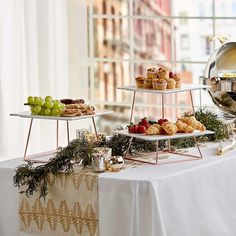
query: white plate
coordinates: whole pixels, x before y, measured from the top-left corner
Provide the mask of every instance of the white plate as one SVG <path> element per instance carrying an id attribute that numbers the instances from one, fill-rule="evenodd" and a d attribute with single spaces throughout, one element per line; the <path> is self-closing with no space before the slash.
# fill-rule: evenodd
<path id="1" fill-rule="evenodd" d="M 9 115 L 13 116 L 18 116 L 24 118 L 44 119 L 51 120 L 64 120 L 69 121 L 83 119 L 99 116 L 105 115 L 113 113 L 113 111 L 105 110 L 95 110 L 95 114 L 91 115 L 77 116 L 73 117 L 69 117 L 51 116 L 34 115 L 30 115 L 32 114 L 28 111 L 24 112 L 17 113 L 11 114 Z"/>
<path id="2" fill-rule="evenodd" d="M 207 130 L 203 131 L 198 131 L 196 130 L 192 133 L 177 133 L 174 135 L 154 135 L 138 134 L 130 133 L 126 130 L 122 130 L 118 131 L 113 131 L 114 134 L 118 134 L 141 139 L 151 141 L 155 141 L 169 139 L 185 138 L 192 137 L 200 136 L 210 134 L 214 134 L 214 132 L 212 131 Z"/>
<path id="3" fill-rule="evenodd" d="M 173 89 L 160 90 L 148 89 L 136 88 L 138 87 L 130 85 L 128 86 L 118 87 L 117 89 L 132 91 L 140 92 L 151 93 L 164 94 L 175 93 L 179 92 L 195 90 L 206 89 L 210 89 L 211 87 L 212 86 L 204 85 L 199 85 L 184 83 L 182 83 L 181 86 L 181 88 Z"/>

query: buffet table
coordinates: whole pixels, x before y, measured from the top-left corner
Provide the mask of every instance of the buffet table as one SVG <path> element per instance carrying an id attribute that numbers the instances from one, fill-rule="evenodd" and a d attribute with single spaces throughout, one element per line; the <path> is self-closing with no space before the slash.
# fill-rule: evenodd
<path id="1" fill-rule="evenodd" d="M 211 144 L 206 147 L 202 147 L 204 158 L 200 160 L 182 162 L 178 162 L 170 164 L 161 164 L 157 166 L 147 165 L 135 168 L 126 169 L 116 173 L 105 173 L 100 175 L 98 179 L 99 201 L 99 230 L 100 236 L 195 236 L 235 236 L 236 230 L 236 151 L 231 151 L 227 153 L 222 157 L 215 157 L 215 150 L 217 144 Z M 0 162 L 0 183 L 1 187 L 0 216 L 0 236 L 6 236 L 29 235 L 19 231 L 18 218 L 18 194 L 17 189 L 13 187 L 12 180 L 15 167 L 21 163 L 20 158 L 8 161 Z"/>

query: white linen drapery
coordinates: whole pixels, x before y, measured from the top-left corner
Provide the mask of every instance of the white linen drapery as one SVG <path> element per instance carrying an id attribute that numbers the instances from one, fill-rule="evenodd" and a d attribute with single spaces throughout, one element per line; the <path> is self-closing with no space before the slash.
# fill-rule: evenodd
<path id="1" fill-rule="evenodd" d="M 67 17 L 67 0 L 0 0 L 0 140 L 0 160 L 4 157 L 12 157 L 22 155 L 26 137 L 29 120 L 24 120 L 17 118 L 9 118 L 9 114 L 15 112 L 24 110 L 23 104 L 29 95 L 38 96 L 43 96 L 50 95 L 56 97 L 68 97 L 68 40 Z M 33 136 L 29 146 L 34 147 L 34 152 L 46 150 L 55 146 L 55 128 L 49 122 L 39 123 L 33 127 Z"/>

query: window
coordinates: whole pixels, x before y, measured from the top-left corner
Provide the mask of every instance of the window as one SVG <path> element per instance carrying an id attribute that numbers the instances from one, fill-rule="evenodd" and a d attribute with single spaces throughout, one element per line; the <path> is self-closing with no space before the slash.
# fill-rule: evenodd
<path id="1" fill-rule="evenodd" d="M 219 46 L 218 42 L 210 42 L 210 38 L 216 34 L 227 34 L 232 40 L 236 40 L 236 34 L 234 34 L 234 28 L 236 21 L 236 14 L 232 15 L 233 8 L 229 18 L 227 9 L 231 7 L 234 1 L 230 1 L 229 5 L 225 0 L 191 0 L 187 1 L 183 0 L 174 1 L 168 0 L 110 0 L 102 1 L 90 0 L 89 11 L 89 31 L 90 33 L 89 44 L 94 46 L 90 48 L 90 85 L 96 84 L 96 86 L 91 86 L 91 102 L 104 107 L 107 107 L 120 112 L 121 117 L 129 116 L 123 112 L 128 113 L 132 95 L 128 92 L 124 92 L 116 90 L 116 86 L 126 85 L 135 83 L 134 77 L 140 74 L 144 75 L 147 68 L 153 66 L 169 66 L 171 70 L 179 72 L 183 78 L 183 82 L 199 83 L 199 78 L 203 73 L 210 54 Z M 139 99 L 136 115 L 144 116 L 142 108 L 148 106 L 147 115 L 160 113 L 160 99 L 151 95 L 143 94 Z M 181 95 L 181 99 L 176 96 L 170 97 L 168 101 L 168 106 L 172 107 L 178 100 L 182 102 L 178 103 L 175 110 L 169 111 L 170 115 L 175 116 L 179 115 L 179 108 L 184 109 L 190 105 L 188 95 Z M 197 91 L 194 96 L 196 105 L 200 105 L 199 94 Z M 225 6 L 225 13 L 219 13 L 223 3 Z M 104 9 L 99 11 L 94 12 L 94 9 Z M 204 105 L 208 105 L 204 98 Z M 100 6 L 103 4 L 107 6 Z"/>
<path id="2" fill-rule="evenodd" d="M 188 35 L 181 35 L 181 39 L 180 37 L 181 43 L 181 49 L 189 49 L 190 43 L 189 44 L 189 39 Z"/>

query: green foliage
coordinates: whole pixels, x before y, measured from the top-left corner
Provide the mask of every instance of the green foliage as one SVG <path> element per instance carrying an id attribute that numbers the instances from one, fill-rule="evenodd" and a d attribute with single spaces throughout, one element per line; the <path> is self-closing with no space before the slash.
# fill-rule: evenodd
<path id="1" fill-rule="evenodd" d="M 226 134 L 224 130 L 224 126 L 222 122 L 218 118 L 217 120 L 217 115 L 209 111 L 204 109 L 201 109 L 195 113 L 195 116 L 197 120 L 204 124 L 207 130 L 210 130 L 214 132 L 214 135 L 206 135 L 205 138 L 206 138 L 205 141 L 217 141 L 222 140 L 226 138 L 229 138 L 228 134 Z"/>
<path id="2" fill-rule="evenodd" d="M 94 144 L 89 142 L 85 139 L 76 139 L 71 142 L 68 146 L 64 148 L 60 148 L 53 158 L 51 158 L 49 162 L 43 165 L 35 166 L 31 163 L 25 164 L 20 166 L 16 169 L 16 173 L 13 179 L 14 186 L 24 189 L 20 193 L 25 193 L 28 197 L 32 195 L 35 191 L 40 191 L 40 197 L 46 197 L 48 189 L 47 182 L 47 177 L 49 173 L 56 175 L 61 172 L 72 172 L 74 163 L 81 163 L 85 166 L 91 164 L 91 155 L 93 151 Z"/>

